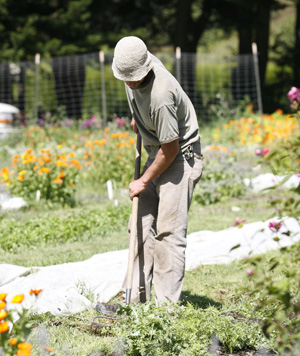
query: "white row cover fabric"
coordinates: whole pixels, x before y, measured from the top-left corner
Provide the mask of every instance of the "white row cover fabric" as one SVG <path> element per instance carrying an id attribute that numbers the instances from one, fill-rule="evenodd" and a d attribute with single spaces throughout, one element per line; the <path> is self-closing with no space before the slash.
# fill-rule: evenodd
<path id="1" fill-rule="evenodd" d="M 0 293 L 8 293 L 7 299 L 8 303 L 17 294 L 24 294 L 25 298 L 22 307 L 31 308 L 34 313 L 42 314 L 48 312 L 57 315 L 75 314 L 90 306 L 94 306 L 96 300 L 107 302 L 120 291 L 127 265 L 128 249 L 95 255 L 88 260 L 44 267 L 37 267 L 29 268 L 5 264 L 0 264 Z M 271 231 L 269 227 L 270 222 L 278 221 L 277 217 L 264 222 L 257 222 L 245 224 L 241 227 L 232 227 L 218 232 L 208 231 L 202 231 L 193 233 L 188 236 L 186 255 L 186 270 L 192 270 L 202 265 L 213 264 L 227 264 L 246 257 L 250 254 L 260 254 L 273 249 L 292 244 L 300 239 L 300 225 L 297 219 L 287 217 L 283 219 L 281 229 L 276 233 Z M 28 294 L 31 289 L 43 289 L 36 300 Z M 88 294 L 94 296 L 93 303 L 87 298 Z M 16 308 L 15 304 L 7 303 L 9 308 Z M 280 237 L 280 242 L 274 241 L 274 237 Z M 240 243 L 240 248 L 231 249 Z M 290 237 L 283 233 L 290 231 Z M 20 308 L 21 304 L 16 306 Z"/>

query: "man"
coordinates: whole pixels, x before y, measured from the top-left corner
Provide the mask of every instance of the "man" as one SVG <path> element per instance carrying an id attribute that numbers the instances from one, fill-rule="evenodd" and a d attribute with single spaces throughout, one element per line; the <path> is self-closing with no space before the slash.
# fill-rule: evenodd
<path id="1" fill-rule="evenodd" d="M 194 187 L 200 179 L 202 172 L 202 161 L 199 130 L 195 110 L 190 100 L 177 81 L 156 57 L 147 51 L 145 43 L 139 37 L 129 36 L 120 40 L 115 47 L 112 69 L 115 77 L 125 82 L 125 88 L 130 109 L 133 117 L 131 124 L 135 132 L 139 132 L 148 155 L 148 159 L 140 178 L 130 183 L 129 190 L 130 199 L 139 194 L 138 219 L 138 255 L 135 259 L 131 300 L 135 302 L 148 300 L 150 298 L 152 279 L 154 284 L 155 298 L 157 303 L 167 300 L 176 303 L 180 300 L 184 276 L 188 210 L 190 206 Z"/>

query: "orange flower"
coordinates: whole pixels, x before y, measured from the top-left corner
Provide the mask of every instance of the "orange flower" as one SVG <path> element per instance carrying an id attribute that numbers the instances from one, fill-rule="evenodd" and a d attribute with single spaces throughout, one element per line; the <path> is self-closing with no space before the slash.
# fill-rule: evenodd
<path id="1" fill-rule="evenodd" d="M 71 165 L 74 166 L 79 164 L 79 161 L 74 159 L 72 160 L 71 161 Z"/>
<path id="2" fill-rule="evenodd" d="M 41 169 L 40 170 L 45 173 L 49 173 L 50 171 L 51 170 L 47 167 L 41 167 Z"/>
<path id="3" fill-rule="evenodd" d="M 102 140 L 94 140 L 94 144 L 97 144 L 98 146 L 105 145 L 106 144 L 106 140 L 104 139 Z"/>
<path id="4" fill-rule="evenodd" d="M 41 345 L 42 348 L 50 352 L 53 352 L 54 350 L 54 349 L 47 347 L 43 345 Z"/>
<path id="5" fill-rule="evenodd" d="M 29 149 L 24 153 L 27 155 L 33 151 L 33 149 L 31 148 Z"/>
<path id="6" fill-rule="evenodd" d="M 31 289 L 30 291 L 30 295 L 34 294 L 37 295 L 42 292 L 42 289 L 36 290 L 38 289 Z"/>
<path id="7" fill-rule="evenodd" d="M 4 322 L 0 322 L 0 334 L 3 333 L 7 332 L 9 330 L 9 326 L 7 322 L 5 320 Z"/>
<path id="8" fill-rule="evenodd" d="M 0 310 L 5 309 L 6 306 L 6 302 L 4 301 L 0 301 Z"/>
<path id="9" fill-rule="evenodd" d="M 13 338 L 9 340 L 9 344 L 13 346 L 17 344 L 17 340 Z"/>
<path id="10" fill-rule="evenodd" d="M 71 182 L 68 184 L 72 187 L 75 185 L 73 184 L 75 183 Z"/>
<path id="11" fill-rule="evenodd" d="M 7 311 L 5 310 L 6 311 L 1 311 L 0 314 L 0 321 L 1 321 L 7 317 L 8 315 Z"/>
<path id="12" fill-rule="evenodd" d="M 80 164 L 78 164 L 77 167 L 78 170 L 82 169 L 82 165 Z"/>
<path id="13" fill-rule="evenodd" d="M 30 356 L 32 347 L 32 345 L 28 343 L 24 342 L 19 344 L 18 345 L 19 350 L 17 352 L 17 356 Z"/>
<path id="14" fill-rule="evenodd" d="M 22 303 L 22 302 L 24 299 L 24 294 L 22 294 L 14 296 L 11 302 L 14 303 Z"/>
<path id="15" fill-rule="evenodd" d="M 24 176 L 22 175 L 21 174 L 18 178 L 19 181 L 23 181 L 24 180 Z"/>
<path id="16" fill-rule="evenodd" d="M 52 161 L 51 157 L 50 157 L 46 155 L 42 155 L 42 159 L 46 162 L 48 162 Z"/>
<path id="17" fill-rule="evenodd" d="M 63 182 L 62 178 L 61 180 L 60 177 L 59 176 L 55 178 L 54 181 L 56 184 L 62 184 Z"/>
<path id="18" fill-rule="evenodd" d="M 62 178 L 66 177 L 65 176 L 65 173 L 63 172 L 61 172 L 59 177 Z"/>
<path id="19" fill-rule="evenodd" d="M 0 301 L 5 301 L 5 300 L 7 296 L 7 294 L 3 293 L 1 294 L 0 295 Z"/>
<path id="20" fill-rule="evenodd" d="M 5 167 L 1 169 L 1 174 L 9 174 L 9 169 L 6 167 Z"/>
<path id="21" fill-rule="evenodd" d="M 19 343 L 17 347 L 18 347 L 19 350 L 30 350 L 32 349 L 32 345 L 31 344 L 26 342 L 21 342 L 23 343 Z"/>
<path id="22" fill-rule="evenodd" d="M 105 132 L 109 132 L 109 128 L 107 126 L 104 130 Z"/>
<path id="23" fill-rule="evenodd" d="M 75 157 L 75 153 L 72 152 L 68 155 L 71 157 Z"/>

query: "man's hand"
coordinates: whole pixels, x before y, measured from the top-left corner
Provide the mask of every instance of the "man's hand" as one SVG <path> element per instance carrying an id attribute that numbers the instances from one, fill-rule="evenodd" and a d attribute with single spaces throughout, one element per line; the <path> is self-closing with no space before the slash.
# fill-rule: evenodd
<path id="1" fill-rule="evenodd" d="M 131 122 L 131 127 L 132 127 L 134 132 L 137 134 L 138 133 L 138 129 L 134 119 L 133 116 Z"/>
<path id="2" fill-rule="evenodd" d="M 177 139 L 173 141 L 162 145 L 158 152 L 154 161 L 153 162 L 140 178 L 130 183 L 129 188 L 129 196 L 132 201 L 133 197 L 141 193 L 148 187 L 151 182 L 168 168 L 175 158 L 179 151 L 179 140 Z"/>
<path id="3" fill-rule="evenodd" d="M 148 185 L 143 182 L 142 177 L 130 183 L 129 188 L 129 194 L 131 201 L 133 198 L 133 197 L 138 195 L 144 191 L 147 187 Z"/>

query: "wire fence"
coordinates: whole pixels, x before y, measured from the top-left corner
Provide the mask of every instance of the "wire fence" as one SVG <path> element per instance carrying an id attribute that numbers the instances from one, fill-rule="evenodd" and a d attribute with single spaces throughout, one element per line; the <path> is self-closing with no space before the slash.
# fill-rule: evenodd
<path id="1" fill-rule="evenodd" d="M 54 114 L 63 108 L 68 118 L 87 118 L 97 114 L 104 122 L 118 116 L 122 117 L 130 115 L 124 87 L 124 83 L 114 78 L 111 68 L 113 54 L 100 52 L 79 55 L 55 57 L 50 59 L 40 59 L 38 54 L 35 61 L 12 63 L 0 63 L 0 102 L 14 105 L 31 117 L 37 119 L 49 113 Z M 178 80 L 193 102 L 199 119 L 207 120 L 211 107 L 218 104 L 221 100 L 233 108 L 247 96 L 255 109 L 259 109 L 259 79 L 256 74 L 257 72 L 255 55 L 221 56 L 210 54 L 181 53 L 178 49 L 175 53 L 159 53 L 155 54 Z"/>

